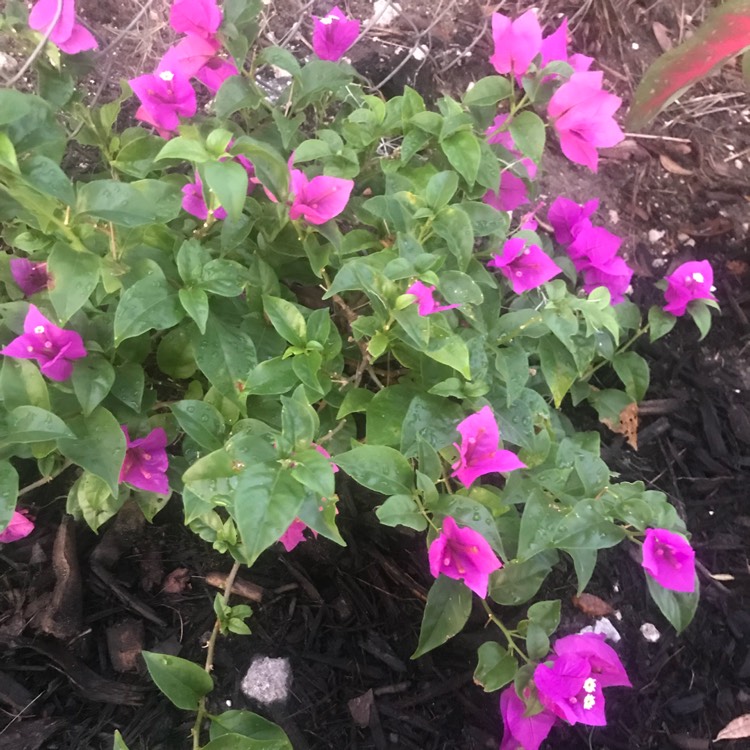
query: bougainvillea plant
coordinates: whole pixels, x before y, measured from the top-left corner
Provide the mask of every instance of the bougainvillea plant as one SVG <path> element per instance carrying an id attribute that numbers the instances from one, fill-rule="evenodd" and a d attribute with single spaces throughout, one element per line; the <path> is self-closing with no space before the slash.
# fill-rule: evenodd
<path id="1" fill-rule="evenodd" d="M 654 600 L 678 631 L 688 626 L 698 602 L 695 562 L 684 523 L 662 493 L 613 479 L 599 454 L 599 433 L 576 430 L 576 407 L 588 406 L 611 425 L 648 390 L 649 366 L 631 347 L 647 331 L 656 340 L 688 313 L 705 336 L 715 301 L 707 262 L 687 262 L 664 279 L 665 305 L 649 309 L 646 322 L 628 297 L 632 272 L 620 253 L 621 239 L 596 222 L 597 199 L 581 205 L 561 195 L 547 205 L 537 200 L 542 155 L 550 143 L 575 163 L 596 171 L 599 149 L 623 137 L 613 115 L 620 105 L 590 58 L 568 53 L 567 22 L 545 35 L 533 11 L 514 20 L 495 13 L 489 71 L 458 100 L 446 95 L 430 108 L 415 89 L 385 101 L 341 58 L 357 39 L 361 26 L 338 8 L 311 20 L 313 56 L 301 62 L 279 47 L 254 48 L 259 1 L 176 0 L 169 21 L 183 37 L 154 68 L 131 80 L 119 99 L 92 110 L 76 98 L 0 90 L 0 213 L 3 241 L 13 253 L 0 255 L 2 428 L 0 542 L 12 542 L 32 532 L 33 520 L 17 506 L 19 465 L 68 484 L 67 511 L 97 530 L 127 503 L 136 503 L 150 521 L 174 493 L 189 527 L 211 546 L 250 567 L 266 549 L 343 540 L 337 528 L 336 471 L 369 489 L 380 523 L 424 532 L 423 565 L 434 576 L 414 657 L 443 644 L 462 629 L 477 598 L 495 629 L 479 650 L 475 680 L 488 691 L 502 690 L 503 749 L 535 749 L 558 722 L 604 725 L 604 688 L 631 684 L 616 652 L 597 635 L 566 634 L 549 643 L 560 622 L 560 600 L 539 600 L 538 592 L 553 567 L 569 566 L 572 590 L 585 590 L 601 550 L 623 542 L 641 550 L 645 581 Z M 165 654 L 143 653 L 154 682 L 180 708 L 197 711 L 192 747 L 212 746 L 223 735 L 268 742 L 262 747 L 291 748 L 282 731 L 248 711 L 209 715 L 210 669 Z M 93 47 L 68 0 L 57 19 L 55 4 L 40 0 L 28 20 L 65 52 Z M 67 176 L 59 164 L 71 138 L 99 149 L 101 169 L 82 181 Z M 217 599 L 215 633 L 247 632 L 248 607 L 229 607 L 227 595 Z M 141 102 L 131 127 L 113 132 L 121 104 L 133 94 Z M 288 72 L 287 87 L 270 95 L 261 85 L 266 65 Z M 209 115 L 197 115 L 197 93 L 213 97 Z M 508 618 L 510 607 L 526 607 L 525 617 Z M 71 76 L 64 57 L 59 79 Z"/>

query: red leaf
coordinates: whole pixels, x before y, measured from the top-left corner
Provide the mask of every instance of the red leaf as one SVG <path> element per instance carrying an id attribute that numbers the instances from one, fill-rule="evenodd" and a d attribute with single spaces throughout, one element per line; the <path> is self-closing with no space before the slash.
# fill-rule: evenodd
<path id="1" fill-rule="evenodd" d="M 689 87 L 720 65 L 750 46 L 750 0 L 729 0 L 710 12 L 706 20 L 690 39 L 661 56 L 650 66 L 635 93 L 633 104 L 627 118 L 628 129 L 638 129 L 645 125 Z"/>

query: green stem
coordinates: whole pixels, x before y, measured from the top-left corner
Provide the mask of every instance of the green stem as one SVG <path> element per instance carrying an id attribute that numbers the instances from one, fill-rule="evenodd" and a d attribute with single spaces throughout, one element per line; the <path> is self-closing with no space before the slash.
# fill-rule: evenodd
<path id="1" fill-rule="evenodd" d="M 72 465 L 72 461 L 66 460 L 58 472 L 49 476 L 43 477 L 20 489 L 17 493 L 19 497 L 49 483 L 62 473 Z"/>
<path id="2" fill-rule="evenodd" d="M 506 639 L 510 650 L 516 653 L 527 664 L 531 662 L 528 656 L 524 653 L 522 649 L 515 644 L 514 637 L 515 633 L 507 629 L 500 619 L 496 616 L 485 599 L 482 599 L 482 604 L 488 616 L 489 620 L 498 627 Z"/>
<path id="3" fill-rule="evenodd" d="M 613 356 L 626 352 L 637 340 L 649 330 L 649 325 L 647 324 L 643 327 L 638 329 L 625 344 L 618 348 Z M 596 365 L 590 368 L 581 376 L 581 380 L 584 381 L 588 380 L 593 374 L 603 367 L 611 363 L 610 359 L 604 359 Z"/>
<path id="4" fill-rule="evenodd" d="M 436 533 L 440 534 L 440 529 L 436 526 L 431 517 L 426 510 L 419 495 L 416 493 L 412 496 L 418 507 L 420 512 L 423 516 L 427 522 L 433 529 Z"/>
<path id="5" fill-rule="evenodd" d="M 206 707 L 206 700 L 204 695 L 200 700 L 195 721 L 191 730 L 193 750 L 200 750 L 201 729 L 204 720 L 208 714 Z M 210 675 L 212 671 L 216 643 L 220 630 L 220 622 L 217 617 L 207 645 L 207 652 L 204 670 Z M 235 562 L 224 584 L 224 593 L 222 599 L 223 605 L 227 607 L 233 584 L 240 567 L 240 562 Z"/>

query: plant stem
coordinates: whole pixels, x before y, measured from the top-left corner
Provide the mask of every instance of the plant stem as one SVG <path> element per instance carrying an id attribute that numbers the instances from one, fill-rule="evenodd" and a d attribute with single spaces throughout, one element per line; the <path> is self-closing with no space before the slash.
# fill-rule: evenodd
<path id="1" fill-rule="evenodd" d="M 647 324 L 643 327 L 638 329 L 629 340 L 617 349 L 614 356 L 625 352 L 643 335 L 649 330 L 649 325 Z M 594 373 L 606 365 L 611 364 L 611 360 L 605 359 L 596 365 L 590 368 L 581 376 L 581 380 L 584 381 L 588 380 Z"/>
<path id="2" fill-rule="evenodd" d="M 488 616 L 489 620 L 495 624 L 500 629 L 507 641 L 510 650 L 518 654 L 524 662 L 528 664 L 531 660 L 529 658 L 514 642 L 514 633 L 507 629 L 500 619 L 493 613 L 489 605 L 485 599 L 482 599 L 482 604 Z"/>
<path id="3" fill-rule="evenodd" d="M 193 750 L 200 750 L 200 743 L 202 723 L 207 715 L 206 706 L 206 701 L 205 696 L 200 699 L 195 722 L 191 730 Z M 210 675 L 212 671 L 216 643 L 220 630 L 220 620 L 217 618 L 207 644 L 207 651 L 204 669 Z M 233 584 L 240 567 L 240 563 L 235 561 L 224 585 L 224 593 L 222 599 L 223 605 L 227 605 L 230 597 Z"/>
<path id="4" fill-rule="evenodd" d="M 61 474 L 72 465 L 72 461 L 66 460 L 58 472 L 49 476 L 42 477 L 34 482 L 20 489 L 17 493 L 19 497 L 47 484 Z"/>

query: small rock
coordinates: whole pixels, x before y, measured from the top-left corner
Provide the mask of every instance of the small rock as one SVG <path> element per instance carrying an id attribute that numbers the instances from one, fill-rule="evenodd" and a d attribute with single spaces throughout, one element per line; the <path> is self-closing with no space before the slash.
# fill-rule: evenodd
<path id="1" fill-rule="evenodd" d="M 602 617 L 597 620 L 593 626 L 585 626 L 579 633 L 592 633 L 604 635 L 606 639 L 610 640 L 614 643 L 618 643 L 621 639 L 620 634 L 609 619 L 610 618 Z"/>
<path id="2" fill-rule="evenodd" d="M 259 657 L 253 660 L 241 684 L 242 691 L 247 697 L 255 700 L 264 705 L 286 701 L 292 683 L 292 673 L 290 664 L 288 659 L 282 658 Z"/>
<path id="3" fill-rule="evenodd" d="M 375 0 L 373 7 L 373 14 L 370 20 L 377 26 L 388 26 L 401 14 L 401 8 L 399 4 L 390 0 Z"/>
<path id="4" fill-rule="evenodd" d="M 663 238 L 666 232 L 663 230 L 650 229 L 648 233 L 648 239 L 650 243 L 654 244 Z"/>
<path id="5" fill-rule="evenodd" d="M 656 626 L 650 623 L 645 623 L 640 627 L 640 631 L 645 640 L 649 642 L 654 643 L 660 639 L 661 635 L 659 631 Z"/>

